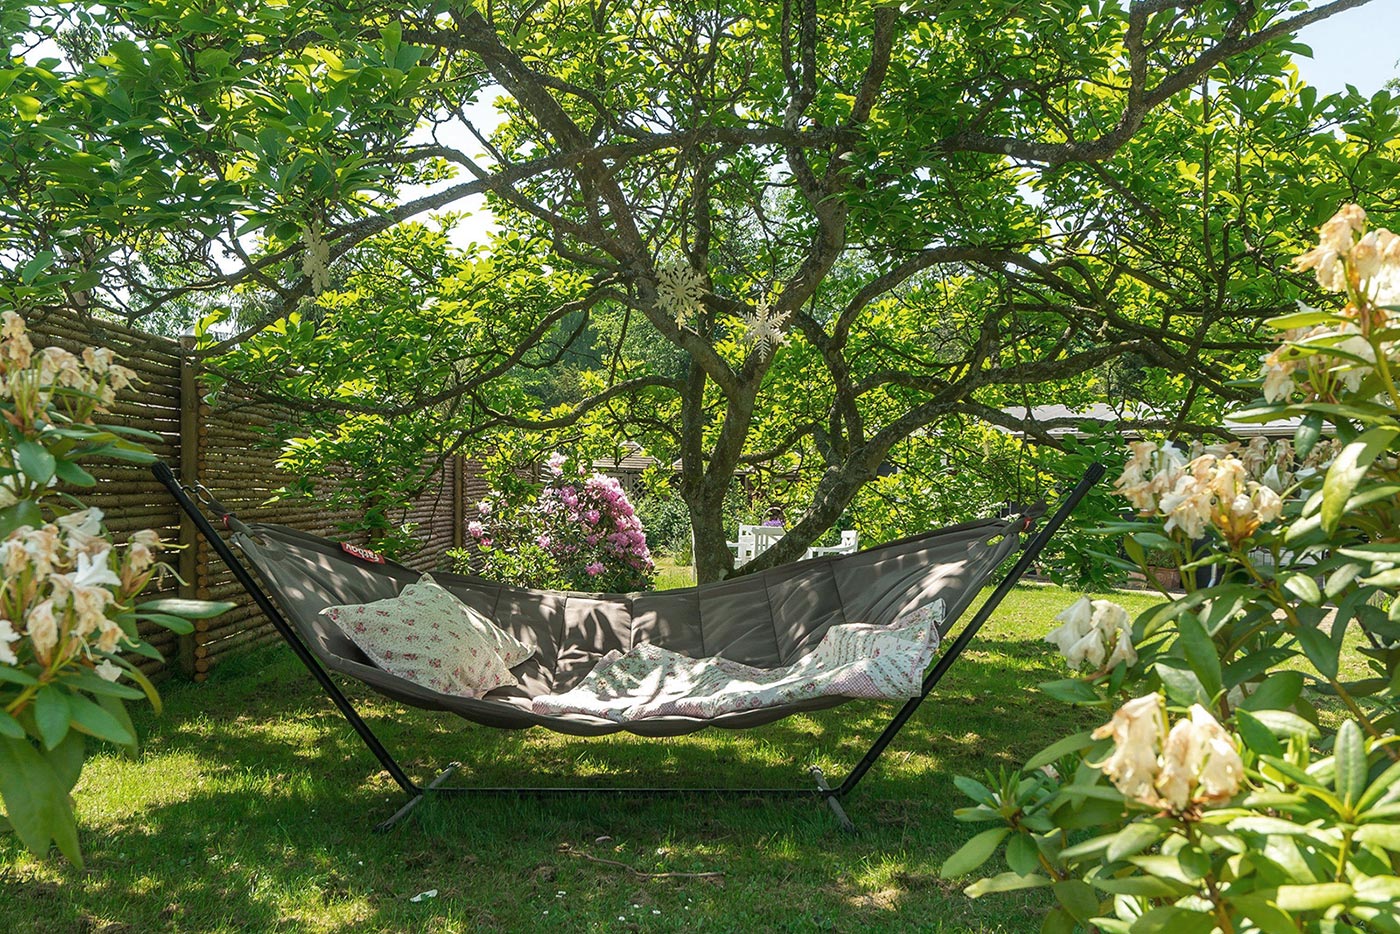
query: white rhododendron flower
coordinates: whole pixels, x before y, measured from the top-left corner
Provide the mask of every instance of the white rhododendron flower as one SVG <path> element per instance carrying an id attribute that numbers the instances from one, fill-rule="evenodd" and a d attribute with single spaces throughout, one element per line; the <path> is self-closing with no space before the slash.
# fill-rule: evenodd
<path id="1" fill-rule="evenodd" d="M 108 659 L 104 659 L 101 663 L 95 666 L 95 671 L 99 676 L 108 681 L 115 681 L 122 675 L 123 669 L 112 662 Z"/>
<path id="2" fill-rule="evenodd" d="M 1170 442 L 1159 447 L 1155 442 L 1132 442 L 1130 449 L 1132 453 L 1122 474 L 1115 483 L 1115 488 L 1136 507 L 1140 514 L 1147 515 L 1156 510 L 1161 497 L 1173 489 L 1186 463 L 1186 457 Z"/>
<path id="3" fill-rule="evenodd" d="M 76 572 L 67 576 L 73 588 L 95 588 L 105 585 L 120 586 L 121 580 L 111 569 L 109 564 L 110 547 L 92 556 L 84 553 L 78 554 Z"/>
<path id="4" fill-rule="evenodd" d="M 1138 660 L 1131 638 L 1131 622 L 1125 609 L 1111 601 L 1094 600 L 1084 597 L 1072 604 L 1054 618 L 1062 624 L 1047 634 L 1046 641 L 1055 644 L 1072 669 L 1081 670 L 1087 662 L 1091 670 L 1098 672 L 1106 671 L 1123 662 L 1130 666 Z"/>
<path id="5" fill-rule="evenodd" d="M 41 661 L 47 663 L 58 639 L 58 625 L 54 613 L 52 600 L 45 600 L 30 609 L 25 619 L 26 629 L 36 654 Z"/>
<path id="6" fill-rule="evenodd" d="M 0 617 L 0 663 L 11 665 L 18 665 L 18 659 L 10 645 L 22 638 L 14 629 L 11 621 Z"/>
<path id="7" fill-rule="evenodd" d="M 1148 806 L 1182 812 L 1194 806 L 1225 803 L 1238 793 L 1244 778 L 1243 764 L 1234 740 L 1209 711 L 1200 705 L 1192 705 L 1187 716 L 1167 728 L 1168 721 L 1162 697 L 1154 693 L 1126 702 L 1109 721 L 1091 734 L 1097 739 L 1112 737 L 1115 745 L 1112 754 L 1098 766 L 1125 796 Z"/>
<path id="8" fill-rule="evenodd" d="M 1158 757 L 1166 730 L 1166 713 L 1164 703 L 1160 695 L 1153 693 L 1128 701 L 1116 711 L 1110 721 L 1094 731 L 1092 735 L 1094 739 L 1113 738 L 1114 749 L 1107 759 L 1097 765 L 1125 797 L 1137 800 L 1155 800 L 1154 784 L 1158 770 Z"/>

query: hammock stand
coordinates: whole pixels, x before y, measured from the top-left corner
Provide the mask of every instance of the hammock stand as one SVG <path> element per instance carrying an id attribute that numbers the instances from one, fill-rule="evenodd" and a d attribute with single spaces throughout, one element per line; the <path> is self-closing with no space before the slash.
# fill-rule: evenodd
<path id="1" fill-rule="evenodd" d="M 906 701 L 859 761 L 838 785 L 830 785 L 819 766 L 808 769 L 814 784 L 804 787 L 725 788 L 721 787 L 477 787 L 443 785 L 461 766 L 454 761 L 425 786 L 414 781 L 386 748 L 328 673 L 326 666 L 277 606 L 201 510 L 199 502 L 209 507 L 228 529 L 247 535 L 251 530 L 201 486 L 196 490 L 182 484 L 164 462 L 154 463 L 152 473 L 168 490 L 201 535 L 246 590 L 374 756 L 409 799 L 401 808 L 374 828 L 378 832 L 387 831 L 406 818 L 427 795 L 455 797 L 505 795 L 543 797 L 581 795 L 627 796 L 705 795 L 821 798 L 828 804 L 844 830 L 856 830 L 839 802 L 856 787 L 985 623 L 1079 503 L 1105 472 L 1104 466 L 1093 463 L 1050 518 L 1023 549 L 1015 564 L 925 674 L 920 694 Z M 1008 525 L 1008 535 L 1029 531 L 1044 506 L 1028 509 Z M 942 628 L 946 632 L 956 622 L 955 613 Z"/>

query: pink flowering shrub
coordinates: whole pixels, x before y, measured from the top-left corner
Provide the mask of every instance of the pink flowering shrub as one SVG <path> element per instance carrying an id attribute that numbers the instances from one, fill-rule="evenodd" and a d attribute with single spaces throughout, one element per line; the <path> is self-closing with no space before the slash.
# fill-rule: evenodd
<path id="1" fill-rule="evenodd" d="M 528 586 L 602 592 L 623 592 L 648 588 L 655 571 L 643 526 L 627 496 L 615 479 L 598 473 L 587 475 L 582 465 L 571 466 L 566 456 L 555 452 L 546 463 L 544 482 L 531 499 L 496 491 L 478 505 L 479 518 L 467 524 L 467 534 L 478 549 L 477 569 L 487 577 Z"/>

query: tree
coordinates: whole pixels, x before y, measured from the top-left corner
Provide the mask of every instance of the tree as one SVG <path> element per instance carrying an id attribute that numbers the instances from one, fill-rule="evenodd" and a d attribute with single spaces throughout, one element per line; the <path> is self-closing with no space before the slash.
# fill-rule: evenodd
<path id="1" fill-rule="evenodd" d="M 1267 259 L 1322 219 L 1327 206 L 1303 201 L 1282 180 L 1305 170 L 1348 192 L 1393 185 L 1390 98 L 1319 101 L 1288 74 L 1289 35 L 1362 0 L 1340 0 L 1298 13 L 1282 3 L 1078 5 L 853 3 L 821 10 L 813 0 L 780 4 L 613 3 L 445 4 L 411 10 L 358 2 L 154 16 L 143 4 L 105 5 L 116 42 L 83 73 L 120 89 L 160 72 L 162 95 L 137 117 L 98 113 L 113 130 L 160 116 L 172 131 L 139 201 L 157 216 L 140 220 L 149 248 L 109 224 L 93 254 L 149 253 L 160 276 L 139 265 L 103 301 L 134 317 L 225 288 L 252 311 L 236 334 L 208 343 L 207 358 L 228 350 L 297 311 L 333 278 L 327 269 L 404 220 L 483 192 L 516 241 L 503 247 L 514 262 L 548 244 L 547 266 L 570 282 L 556 303 L 486 317 L 512 335 L 417 400 L 421 408 L 458 399 L 471 417 L 446 427 L 544 429 L 609 418 L 678 454 L 701 580 L 732 572 L 721 520 L 724 496 L 740 468 L 781 464 L 810 476 L 810 502 L 787 536 L 750 568 L 791 559 L 844 511 L 901 441 L 950 415 L 1005 420 L 1001 408 L 1047 392 L 1088 397 L 1091 379 L 1127 355 L 1184 401 L 1173 420 L 1183 428 L 1214 393 L 1230 395 L 1218 365 L 1254 351 L 1254 321 L 1294 294 Z M 594 388 L 563 412 L 532 405 L 498 364 L 545 359 L 596 323 L 591 335 L 615 334 Z M 89 91 L 24 72 L 39 110 L 91 122 Z M 456 172 L 466 179 L 401 204 L 376 203 L 372 193 Z M 201 190 L 205 221 L 171 232 L 178 193 Z M 495 94 L 508 118 L 494 130 L 473 124 L 466 107 Z M 343 413 L 406 413 L 409 402 L 354 404 L 330 397 Z M 624 355 L 628 341 L 661 339 L 674 352 Z M 231 272 L 208 257 L 219 242 L 239 260 Z M 65 216 L 102 216 L 87 198 Z M 1347 142 L 1330 136 L 1330 121 L 1346 121 Z M 206 146 L 178 148 L 207 125 Z M 432 129 L 430 141 L 410 136 L 418 120 Z"/>

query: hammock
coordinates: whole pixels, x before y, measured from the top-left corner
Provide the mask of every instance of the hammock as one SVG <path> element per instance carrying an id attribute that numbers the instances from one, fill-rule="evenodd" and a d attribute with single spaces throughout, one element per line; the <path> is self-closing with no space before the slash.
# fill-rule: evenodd
<path id="1" fill-rule="evenodd" d="M 578 713 L 540 714 L 531 709 L 531 697 L 569 692 L 606 653 L 648 643 L 696 658 L 715 656 L 755 667 L 772 668 L 790 664 L 814 648 L 831 626 L 851 621 L 885 625 L 926 603 L 942 599 L 946 609 L 939 632 L 946 636 L 998 567 L 1011 555 L 1044 507 L 1007 519 L 988 519 L 951 526 L 848 554 L 815 558 L 681 590 L 625 594 L 578 593 L 517 588 L 469 575 L 434 572 L 434 579 L 467 604 L 539 651 L 512 671 L 521 683 L 474 698 L 440 693 L 377 668 L 321 611 L 328 606 L 371 602 L 395 595 L 421 573 L 323 538 L 278 525 L 240 522 L 201 487 L 198 495 L 221 519 L 263 586 L 245 568 L 164 463 L 157 463 L 153 470 L 389 772 L 412 798 L 388 826 L 420 800 L 424 790 L 404 773 L 326 672 L 336 671 L 410 706 L 450 712 L 487 727 L 517 729 L 539 726 L 564 734 L 595 736 L 624 730 L 643 736 L 677 736 L 708 727 L 743 729 L 846 702 L 847 698 L 827 697 L 703 718 L 667 716 L 621 722 Z M 835 798 L 847 793 L 867 770 L 1103 470 L 1096 464 L 1026 549 L 1011 572 L 925 676 L 922 693 L 906 703 L 863 760 L 839 788 L 829 788 L 816 769 L 817 788 L 799 791 L 822 794 L 848 826 Z M 469 789 L 437 787 L 457 766 L 453 765 L 428 787 L 443 793 Z M 555 793 L 566 789 L 481 789 L 492 791 Z M 799 789 L 753 789 L 759 793 L 795 792 Z M 627 789 L 651 793 L 678 789 Z"/>

